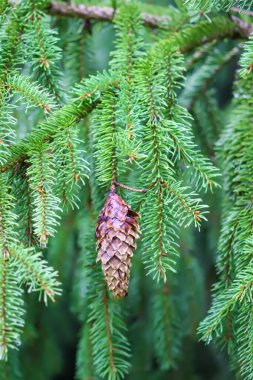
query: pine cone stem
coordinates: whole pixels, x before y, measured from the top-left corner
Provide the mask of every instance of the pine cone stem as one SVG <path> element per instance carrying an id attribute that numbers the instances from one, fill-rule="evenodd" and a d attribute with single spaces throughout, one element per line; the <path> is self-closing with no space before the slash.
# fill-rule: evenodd
<path id="1" fill-rule="evenodd" d="M 116 181 L 113 181 L 112 184 L 127 190 L 136 192 L 145 193 L 147 192 L 147 189 L 143 189 L 133 188 L 128 186 Z"/>

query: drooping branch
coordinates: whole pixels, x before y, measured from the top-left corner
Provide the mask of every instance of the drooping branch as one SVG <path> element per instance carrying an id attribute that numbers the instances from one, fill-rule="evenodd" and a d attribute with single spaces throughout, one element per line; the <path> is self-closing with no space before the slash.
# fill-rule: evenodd
<path id="1" fill-rule="evenodd" d="M 11 155 L 10 159 L 0 166 L 0 173 L 3 173 L 13 168 L 15 165 L 20 164 L 27 159 L 27 154 L 29 147 L 35 140 L 37 144 L 40 142 L 50 141 L 56 130 L 57 125 L 62 125 L 66 128 L 76 122 L 76 123 L 82 118 L 86 116 L 98 104 L 98 92 L 101 92 L 105 89 L 116 85 L 116 81 L 112 80 L 108 80 L 100 85 L 95 81 L 94 86 L 86 87 L 84 85 L 84 93 L 81 95 L 71 103 L 58 110 L 54 113 L 44 122 L 40 124 L 40 128 L 35 129 L 31 132 L 23 139 L 18 143 L 10 147 Z"/>
<path id="2" fill-rule="evenodd" d="M 85 20 L 110 21 L 113 19 L 115 10 L 111 7 L 107 7 L 89 6 L 81 4 L 70 4 L 64 3 L 52 2 L 48 11 L 52 14 L 65 16 L 72 17 L 77 17 L 81 18 Z M 161 25 L 165 25 L 171 23 L 171 18 L 168 16 L 161 16 L 150 14 L 143 12 L 141 16 L 145 24 L 150 27 L 153 28 L 159 27 Z"/>
<path id="3" fill-rule="evenodd" d="M 102 80 L 102 85 L 99 85 L 100 78 L 97 74 L 96 78 L 86 91 L 84 86 L 82 87 L 84 92 L 74 101 L 53 113 L 47 120 L 41 124 L 39 129 L 37 128 L 31 132 L 23 139 L 10 147 L 10 158 L 2 165 L 0 165 L 0 174 L 11 169 L 17 164 L 21 164 L 27 157 L 27 152 L 30 145 L 35 141 L 50 141 L 53 137 L 57 125 L 62 125 L 66 127 L 76 122 L 92 111 L 96 106 L 100 99 L 101 93 L 105 91 L 109 88 L 113 88 L 118 85 L 118 80 Z M 242 38 L 242 33 L 239 33 L 240 26 L 234 27 L 234 22 L 223 16 L 212 18 L 212 23 L 203 21 L 191 27 L 184 29 L 183 33 L 177 33 L 170 39 L 163 39 L 156 43 L 150 52 L 150 56 L 155 55 L 160 51 L 163 51 L 168 44 L 174 49 L 185 53 L 191 51 L 200 46 L 213 40 L 229 38 Z"/>
<path id="4" fill-rule="evenodd" d="M 71 17 L 77 17 L 86 20 L 106 21 L 111 22 L 114 17 L 115 9 L 111 7 L 89 6 L 81 4 L 70 4 L 52 1 L 49 8 L 49 13 L 56 15 Z M 141 16 L 145 25 L 152 28 L 155 28 L 168 25 L 171 21 L 171 18 L 168 16 L 161 16 L 142 12 Z M 234 38 L 239 36 L 247 39 L 253 30 L 253 26 L 237 17 L 233 16 L 231 18 L 235 25 L 234 32 Z"/>

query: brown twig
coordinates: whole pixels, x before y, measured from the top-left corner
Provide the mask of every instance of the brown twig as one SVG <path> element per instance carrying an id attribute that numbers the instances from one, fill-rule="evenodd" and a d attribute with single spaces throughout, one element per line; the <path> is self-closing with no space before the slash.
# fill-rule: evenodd
<path id="1" fill-rule="evenodd" d="M 85 5 L 81 4 L 69 4 L 60 2 L 56 2 L 52 1 L 47 11 L 51 14 L 69 17 L 76 17 L 81 18 L 85 20 L 93 20 L 105 22 L 106 21 L 110 22 L 113 20 L 115 9 L 110 7 L 90 6 Z M 156 28 L 167 25 L 171 22 L 171 18 L 168 16 L 160 16 L 143 12 L 142 11 L 141 16 L 145 25 L 152 28 Z M 248 38 L 251 33 L 253 29 L 253 26 L 237 17 L 232 15 L 230 18 L 235 24 L 235 32 L 239 32 L 241 36 Z M 247 11 L 243 11 L 238 8 L 232 8 L 232 11 L 237 12 L 246 13 L 250 15 L 253 14 L 253 12 Z"/>
<path id="2" fill-rule="evenodd" d="M 111 22 L 114 16 L 115 9 L 109 7 L 89 6 L 81 4 L 70 4 L 58 2 L 51 2 L 49 9 L 49 13 L 56 15 L 59 15 L 71 17 L 78 17 L 87 20 L 107 21 Z M 168 24 L 173 20 L 168 16 L 161 16 L 150 14 L 144 12 L 140 14 L 145 24 L 153 29 L 162 25 Z"/>
<path id="3" fill-rule="evenodd" d="M 133 188 L 123 184 L 116 181 L 113 181 L 112 184 L 113 185 L 120 187 L 127 190 L 136 192 L 145 193 L 147 192 L 147 189 L 141 189 Z"/>

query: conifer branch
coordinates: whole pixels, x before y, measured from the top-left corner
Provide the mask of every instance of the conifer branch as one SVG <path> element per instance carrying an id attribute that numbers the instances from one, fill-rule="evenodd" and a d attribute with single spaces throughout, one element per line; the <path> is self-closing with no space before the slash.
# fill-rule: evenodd
<path id="1" fill-rule="evenodd" d="M 213 24 L 204 22 L 191 27 L 184 31 L 183 37 L 176 34 L 170 42 L 166 41 L 158 42 L 154 51 L 154 55 L 156 51 L 162 51 L 166 50 L 167 46 L 174 46 L 174 50 L 179 46 L 182 51 L 187 51 L 195 47 L 202 45 L 203 41 L 199 35 L 203 29 L 205 32 L 206 40 L 208 41 L 216 39 L 220 36 L 224 37 L 233 34 L 233 26 L 231 22 L 224 18 L 217 18 L 212 20 Z M 81 101 L 86 99 L 85 105 L 83 103 L 84 109 L 81 109 L 81 105 L 78 101 L 74 101 L 72 105 L 65 106 L 62 110 L 60 110 L 53 115 L 52 119 L 48 119 L 48 125 L 55 123 L 57 117 L 60 121 L 66 113 L 70 112 L 75 114 L 81 116 L 83 112 L 90 112 L 92 109 L 92 103 L 87 100 L 92 99 L 92 94 L 95 94 L 99 89 L 97 82 L 94 89 L 90 89 L 80 96 Z M 25 139 L 25 144 L 20 144 L 12 148 L 15 157 L 9 160 L 4 166 L 0 167 L 0 172 L 4 172 L 10 169 L 14 165 L 19 162 L 21 162 L 23 157 L 26 157 L 26 153 L 21 156 L 20 151 L 25 151 L 24 146 L 28 144 L 33 139 L 33 135 L 36 135 L 36 132 L 32 132 L 29 137 Z M 102 82 L 102 90 L 107 87 L 107 85 L 111 86 L 114 84 L 118 85 L 118 81 L 110 81 L 105 84 L 106 78 L 105 76 L 104 85 Z M 50 129 L 43 139 L 48 139 L 52 135 Z M 95 102 L 98 100 L 95 97 Z M 53 129 L 49 128 L 53 131 Z"/>
<path id="2" fill-rule="evenodd" d="M 50 6 L 48 9 L 49 13 L 56 15 L 72 17 L 78 17 L 86 20 L 107 21 L 111 22 L 113 20 L 115 11 L 113 8 L 107 7 L 90 6 L 81 4 L 69 4 L 58 2 L 51 2 Z M 151 14 L 145 13 L 143 12 L 141 15 L 144 23 L 148 26 L 154 28 L 164 25 L 168 24 L 172 20 L 168 17 L 164 16 L 159 16 Z"/>
<path id="3" fill-rule="evenodd" d="M 13 127 L 15 120 L 11 112 L 12 106 L 9 104 L 10 96 L 9 90 L 6 82 L 9 74 L 12 74 L 16 72 L 19 65 L 23 63 L 23 60 L 20 47 L 23 28 L 20 12 L 20 6 L 17 6 L 17 14 L 11 13 L 10 18 L 1 20 L 0 37 L 1 41 L 0 56 L 0 122 L 1 126 L 0 139 L 0 163 L 4 163 L 9 155 L 8 147 L 13 141 L 15 137 L 15 131 Z"/>
<path id="4" fill-rule="evenodd" d="M 59 217 L 58 212 L 61 210 L 59 206 L 59 199 L 54 194 L 53 189 L 55 178 L 54 170 L 52 166 L 52 158 L 49 153 L 45 144 L 42 144 L 30 149 L 29 154 L 29 166 L 27 172 L 29 179 L 29 185 L 33 199 L 33 204 L 34 208 L 33 217 L 35 232 L 39 240 L 39 242 L 42 247 L 46 246 L 48 240 L 48 236 L 53 236 L 55 232 L 55 228 L 59 223 L 58 221 Z"/>
<path id="5" fill-rule="evenodd" d="M 113 20 L 115 11 L 113 8 L 107 7 L 89 6 L 80 4 L 69 4 L 57 2 L 51 2 L 50 6 L 48 9 L 49 13 L 56 15 L 62 16 L 73 17 L 78 17 L 87 20 L 105 21 L 110 22 Z M 158 16 L 151 14 L 145 13 L 141 13 L 142 21 L 148 26 L 152 28 L 156 28 L 163 27 L 169 24 L 171 20 L 168 16 Z M 244 22 L 237 18 L 234 18 L 234 31 L 232 37 L 237 38 L 239 33 L 244 38 L 248 38 L 252 30 L 252 26 Z"/>
<path id="6" fill-rule="evenodd" d="M 31 104 L 38 107 L 42 108 L 47 114 L 56 108 L 56 104 L 53 99 L 51 95 L 40 85 L 36 83 L 31 83 L 28 78 L 20 75 L 16 75 L 7 77 L 7 84 L 6 82 L 7 87 L 15 93 L 21 94 L 21 99 L 23 98 L 27 100 Z"/>
<path id="7" fill-rule="evenodd" d="M 25 236 L 24 238 L 28 245 L 30 247 L 34 245 L 36 241 L 34 234 L 33 224 L 32 219 L 32 213 L 33 209 L 32 198 L 31 190 L 29 186 L 29 179 L 27 173 L 27 169 L 28 165 L 24 163 L 15 169 L 13 173 L 13 178 L 12 176 L 11 181 L 16 198 L 16 208 L 18 211 L 18 224 L 20 233 Z"/>
<path id="8" fill-rule="evenodd" d="M 79 198 L 77 192 L 80 188 L 80 183 L 83 185 L 89 171 L 88 164 L 84 157 L 86 152 L 80 148 L 81 142 L 78 138 L 78 128 L 71 126 L 62 130 L 62 127 L 58 128 L 55 134 L 53 142 L 50 144 L 54 153 L 53 159 L 55 163 L 55 165 L 61 168 L 58 176 L 58 180 L 55 186 L 56 193 L 63 202 L 64 205 L 69 204 L 73 208 L 77 205 Z"/>
<path id="9" fill-rule="evenodd" d="M 175 211 L 175 217 L 178 218 L 179 224 L 183 224 L 188 227 L 193 220 L 196 227 L 200 228 L 200 224 L 202 220 L 206 220 L 205 215 L 208 211 L 204 210 L 206 206 L 202 204 L 202 199 L 197 197 L 197 194 L 193 193 L 194 192 L 189 193 L 185 192 L 189 189 L 187 187 L 183 187 L 181 183 L 172 183 L 166 182 L 162 183 L 168 190 L 170 194 L 171 192 L 171 197 L 167 198 L 167 202 L 171 202 L 172 208 L 172 212 Z M 185 210 L 189 215 L 189 219 L 188 221 L 184 212 Z"/>
<path id="10" fill-rule="evenodd" d="M 113 380 L 118 380 L 128 373 L 130 364 L 125 361 L 129 356 L 129 345 L 124 335 L 125 327 L 120 310 L 120 306 L 110 299 L 109 299 L 104 285 L 100 292 L 96 292 L 97 296 L 99 295 L 99 301 L 94 299 L 91 305 L 91 310 L 89 318 L 89 322 L 92 323 L 91 336 L 93 351 L 94 364 L 95 364 L 97 373 L 104 378 L 110 378 Z M 101 313 L 101 305 L 103 305 L 103 309 Z"/>
<path id="11" fill-rule="evenodd" d="M 54 271 L 53 268 L 49 267 L 46 261 L 42 259 L 42 254 L 34 252 L 33 248 L 26 249 L 25 247 L 21 246 L 14 246 L 9 249 L 10 255 L 14 258 L 13 263 L 17 269 L 15 273 L 18 279 L 21 284 L 23 283 L 28 286 L 28 293 L 36 291 L 40 293 L 39 297 L 44 299 L 45 304 L 47 304 L 48 298 L 55 302 L 55 296 L 58 296 L 62 293 L 59 287 L 60 284 L 57 279 L 57 272 Z"/>
<path id="12" fill-rule="evenodd" d="M 28 56 L 30 57 L 33 71 L 37 75 L 41 82 L 47 86 L 49 90 L 56 99 L 58 103 L 62 104 L 59 84 L 60 71 L 57 65 L 61 57 L 61 50 L 57 45 L 58 40 L 56 36 L 56 31 L 51 29 L 47 16 L 43 13 L 44 3 L 36 0 L 25 0 L 26 16 L 29 21 L 25 26 L 24 35 L 24 39 L 26 43 Z"/>
<path id="13" fill-rule="evenodd" d="M 22 23 L 20 6 L 17 6 L 17 14 L 12 13 L 10 18 L 11 22 L 4 20 L 1 26 L 0 39 L 1 37 L 0 64 L 0 83 L 2 87 L 6 81 L 7 77 L 11 72 L 15 72 L 19 64 L 23 63 L 22 55 L 20 53 L 20 46 L 23 30 L 23 23 Z"/>
<path id="14" fill-rule="evenodd" d="M 90 113 L 97 104 L 100 99 L 101 94 L 108 88 L 113 88 L 118 82 L 118 80 L 112 79 L 108 74 L 103 74 L 96 77 L 91 77 L 90 80 L 76 87 L 76 98 L 67 105 L 56 111 L 44 122 L 40 124 L 20 142 L 11 146 L 10 148 L 11 156 L 3 165 L 0 165 L 0 172 L 3 173 L 11 169 L 16 165 L 22 163 L 27 158 L 30 147 L 34 143 L 38 144 L 50 141 L 58 129 L 58 125 L 60 125 L 64 128 L 72 125 L 82 118 L 84 118 L 86 114 Z"/>
<path id="15" fill-rule="evenodd" d="M 140 12 L 138 6 L 129 4 L 126 6 L 120 7 L 115 19 L 116 41 L 116 50 L 112 54 L 111 67 L 114 72 L 122 72 L 121 80 L 119 84 L 121 90 L 119 94 L 120 111 L 118 111 L 120 117 L 125 124 L 125 128 L 127 133 L 129 141 L 133 138 L 135 106 L 136 101 L 133 90 L 134 82 L 134 70 L 139 56 L 139 52 L 144 48 L 142 34 L 143 36 L 143 28 L 140 16 Z"/>
<path id="16" fill-rule="evenodd" d="M 96 114 L 94 120 L 94 125 L 93 129 L 94 137 L 94 144 L 95 150 L 94 154 L 96 158 L 95 164 L 96 168 L 96 172 L 98 181 L 107 185 L 108 187 L 112 182 L 117 180 L 117 168 L 116 145 L 116 139 L 115 141 L 116 134 L 115 117 L 116 97 L 114 92 L 108 91 L 104 96 L 101 102 L 97 107 Z"/>
<path id="17" fill-rule="evenodd" d="M 142 95 L 142 101 L 145 106 L 146 125 L 143 131 L 143 137 L 146 148 L 145 157 L 142 164 L 143 168 L 142 177 L 144 188 L 148 184 L 152 184 L 152 188 L 147 197 L 146 209 L 143 209 L 143 214 L 147 214 L 142 228 L 145 233 L 143 240 L 145 248 L 145 252 L 151 256 L 144 259 L 149 273 L 155 278 L 161 278 L 166 279 L 166 269 L 174 270 L 175 256 L 177 253 L 174 244 L 174 238 L 176 238 L 176 234 L 171 222 L 173 218 L 171 213 L 165 212 L 166 206 L 166 199 L 162 183 L 169 177 L 174 175 L 173 165 L 171 159 L 171 148 L 167 139 L 167 132 L 164 127 L 163 122 L 163 104 L 159 101 L 165 97 L 164 88 L 160 86 L 153 87 L 153 80 L 160 84 L 162 72 L 158 72 L 156 79 L 154 79 L 157 68 L 154 62 L 145 60 L 139 69 L 138 74 L 140 86 L 139 90 Z M 170 241 L 167 240 L 170 235 Z"/>
<path id="18" fill-rule="evenodd" d="M 2 174 L 0 177 L 0 256 L 4 257 L 8 256 L 8 252 L 9 246 L 17 241 L 16 239 L 17 235 L 15 231 L 15 227 L 17 226 L 16 221 L 16 216 L 13 211 L 15 207 L 14 204 L 14 197 L 10 193 L 10 189 L 7 183 L 7 178 Z"/>
<path id="19" fill-rule="evenodd" d="M 253 4 L 252 0 L 200 0 L 184 0 L 185 4 L 193 9 L 198 10 L 209 12 L 213 10 L 219 11 L 223 10 L 228 11 L 233 7 L 236 5 L 241 7 L 239 9 L 243 10 L 246 9 L 246 11 L 251 8 L 252 4 Z"/>
<path id="20" fill-rule="evenodd" d="M 0 360 L 6 360 L 7 358 L 9 348 L 17 348 L 20 344 L 20 339 L 21 331 L 24 325 L 23 315 L 24 313 L 22 296 L 23 292 L 20 288 L 14 270 L 12 260 L 7 256 L 1 256 L 0 259 Z"/>
<path id="21" fill-rule="evenodd" d="M 230 287 L 223 293 L 220 293 L 215 299 L 206 319 L 201 323 L 199 331 L 201 332 L 203 340 L 210 342 L 214 335 L 219 336 L 222 331 L 222 322 L 227 314 L 230 308 L 231 307 L 243 302 L 248 303 L 252 303 L 252 291 L 253 287 L 252 274 L 252 262 L 251 265 L 239 274 L 232 283 Z"/>
<path id="22" fill-rule="evenodd" d="M 155 353 L 160 365 L 161 369 L 165 370 L 175 368 L 177 359 L 179 352 L 183 335 L 177 320 L 177 308 L 176 297 L 172 295 L 173 287 L 176 278 L 167 278 L 166 282 L 161 284 L 156 284 L 155 283 L 151 301 L 152 299 L 153 331 L 155 342 Z"/>
<path id="23" fill-rule="evenodd" d="M 193 297 L 202 287 L 192 276 L 185 286 L 189 271 L 190 232 L 179 233 L 179 227 L 194 224 L 199 227 L 207 212 L 200 195 L 204 190 L 215 188 L 219 172 L 201 152 L 195 140 L 200 132 L 205 134 L 205 149 L 213 156 L 213 146 L 222 126 L 226 123 L 225 112 L 220 112 L 213 89 L 208 88 L 219 71 L 238 51 L 240 40 L 248 38 L 253 26 L 245 22 L 248 18 L 223 13 L 219 16 L 202 17 L 196 8 L 199 4 L 231 7 L 233 0 L 189 0 L 197 12 L 193 14 L 182 1 L 176 0 L 167 8 L 122 1 L 118 9 L 59 3 L 41 0 L 12 1 L 8 3 L 4 0 L 0 7 L 0 40 L 0 286 L 0 359 L 6 358 L 8 349 L 19 345 L 23 323 L 22 285 L 28 285 L 28 291 L 37 291 L 46 301 L 60 294 L 57 274 L 32 247 L 39 242 L 44 248 L 49 237 L 54 235 L 59 220 L 60 200 L 72 207 L 78 205 L 79 194 L 87 208 L 79 227 L 82 252 L 76 266 L 76 284 L 73 292 L 74 308 L 83 325 L 78 356 L 78 378 L 94 376 L 118 380 L 128 375 L 130 350 L 126 332 L 124 306 L 110 297 L 95 259 L 94 221 L 103 203 L 107 189 L 111 186 L 110 197 L 117 186 L 130 191 L 121 191 L 132 208 L 119 196 L 119 205 L 130 214 L 121 220 L 121 207 L 104 207 L 98 224 L 105 229 L 105 236 L 97 234 L 99 253 L 110 289 L 117 295 L 127 293 L 130 263 L 139 229 L 136 210 L 140 211 L 142 227 L 141 249 L 147 273 L 157 280 L 162 278 L 165 282 L 149 283 L 149 277 L 143 280 L 141 262 L 136 254 L 128 298 L 135 321 L 136 309 L 143 307 L 134 285 L 142 289 L 142 283 L 153 289 L 151 310 L 152 316 L 152 354 L 159 368 L 168 370 L 176 365 L 183 335 L 193 329 L 198 317 Z M 200 328 L 204 340 L 216 339 L 223 347 L 228 345 L 233 360 L 245 380 L 251 380 L 253 331 L 249 315 L 252 311 L 252 167 L 252 108 L 252 37 L 249 37 L 241 59 L 241 69 L 233 103 L 232 120 L 223 133 L 219 145 L 224 181 L 225 201 L 217 269 L 219 278 L 213 293 L 213 306 Z M 116 36 L 109 71 L 83 80 L 73 90 L 64 107 L 59 75 L 63 72 L 64 86 L 69 87 L 85 73 L 88 46 L 93 36 L 86 42 L 86 35 L 98 25 L 94 21 L 114 22 Z M 180 93 L 186 107 L 192 108 L 198 123 L 196 137 L 192 131 L 192 116 L 177 100 Z M 193 316 L 178 328 L 178 323 L 187 306 Z M 185 68 L 196 72 L 183 90 Z M 85 181 L 90 167 L 90 177 L 85 192 L 78 186 Z M 238 46 L 230 51 L 225 47 L 224 38 Z M 72 268 L 67 259 L 73 259 L 71 248 L 65 262 L 72 277 Z M 14 114 L 17 118 L 17 140 L 14 140 Z M 54 19 L 52 14 L 77 18 Z M 50 26 L 54 20 L 59 28 L 59 34 Z M 182 53 L 190 57 L 185 66 Z M 180 235 L 187 235 L 186 239 L 179 245 Z M 192 52 L 199 48 L 199 55 L 192 58 Z M 178 255 L 180 249 L 187 253 L 184 258 Z M 214 44 L 220 50 L 218 54 L 212 52 Z M 179 283 L 169 271 L 178 273 Z M 134 234 L 119 231 L 122 226 Z M 27 115 L 23 110 L 36 107 Z M 22 99 L 17 108 L 14 100 Z M 87 24 L 83 34 L 83 19 Z M 185 301 L 177 300 L 178 293 Z M 90 113 L 90 118 L 80 123 Z M 108 249 L 108 240 L 113 250 Z M 62 59 L 61 49 L 65 51 Z"/>
<path id="24" fill-rule="evenodd" d="M 130 356 L 130 348 L 126 336 L 126 328 L 124 320 L 124 311 L 120 304 L 109 297 L 102 275 L 100 267 L 95 262 L 95 253 L 96 249 L 94 237 L 94 222 L 85 214 L 85 220 L 88 224 L 84 234 L 80 229 L 80 240 L 81 248 L 83 253 L 80 257 L 78 268 L 78 274 L 81 280 L 81 293 L 86 288 L 86 297 L 78 300 L 78 313 L 88 330 L 89 338 L 82 335 L 82 343 L 85 344 L 82 348 L 86 353 L 92 351 L 92 366 L 97 376 L 107 379 L 118 380 L 124 377 L 129 371 L 129 365 L 128 360 Z M 79 362 L 78 373 L 84 372 L 89 374 L 90 364 L 88 369 L 87 364 L 88 359 L 87 354 L 82 359 L 79 355 Z M 93 201 L 91 206 L 93 212 Z"/>
<path id="25" fill-rule="evenodd" d="M 252 116 L 252 97 L 250 89 L 252 85 L 252 72 L 243 69 L 239 71 L 242 77 L 237 83 L 236 91 L 237 95 L 234 100 L 234 109 L 231 115 L 231 121 L 223 133 L 218 145 L 223 166 L 224 184 L 226 195 L 223 213 L 224 213 L 219 246 L 219 257 L 217 267 L 219 275 L 219 280 L 214 287 L 213 300 L 212 306 L 206 318 L 200 325 L 201 338 L 209 342 L 212 338 L 221 343 L 223 347 L 228 346 L 232 363 L 238 363 L 237 367 L 242 377 L 249 380 L 252 376 L 252 366 L 253 358 L 251 349 L 252 345 L 252 331 L 247 329 L 247 340 L 245 332 L 250 321 L 248 317 L 251 313 L 252 297 L 252 215 L 252 154 L 250 153 L 253 139 L 252 129 L 250 123 Z M 251 54 L 246 45 L 246 49 L 243 54 L 241 60 L 242 67 L 246 63 Z M 245 175 L 251 180 L 245 182 Z M 247 94 L 247 104 L 245 104 L 245 94 Z M 252 41 L 248 41 L 249 46 Z"/>

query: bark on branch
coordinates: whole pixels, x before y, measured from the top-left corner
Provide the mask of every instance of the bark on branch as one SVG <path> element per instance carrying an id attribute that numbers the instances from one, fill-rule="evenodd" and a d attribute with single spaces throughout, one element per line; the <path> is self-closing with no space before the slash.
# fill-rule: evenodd
<path id="1" fill-rule="evenodd" d="M 71 17 L 77 17 L 85 20 L 89 20 L 106 21 L 111 22 L 114 16 L 115 11 L 112 7 L 89 6 L 81 4 L 70 4 L 59 2 L 54 2 L 54 1 L 50 3 L 49 12 L 50 14 Z M 168 25 L 171 21 L 171 18 L 168 16 L 161 16 L 150 14 L 143 12 L 141 16 L 145 24 L 151 28 L 155 28 Z M 237 37 L 236 32 L 238 32 L 240 36 L 247 39 L 253 30 L 253 25 L 245 22 L 239 18 L 231 15 L 231 19 L 235 22 L 235 35 Z"/>
<path id="2" fill-rule="evenodd" d="M 71 4 L 56 2 L 52 2 L 49 9 L 49 13 L 55 15 L 59 15 L 71 17 L 78 17 L 87 20 L 108 21 L 112 21 L 114 14 L 114 9 L 109 7 L 89 6 L 81 4 Z M 146 13 L 142 12 L 141 16 L 145 24 L 150 27 L 154 28 L 159 26 L 168 24 L 172 19 L 168 16 L 159 16 L 151 14 Z"/>

